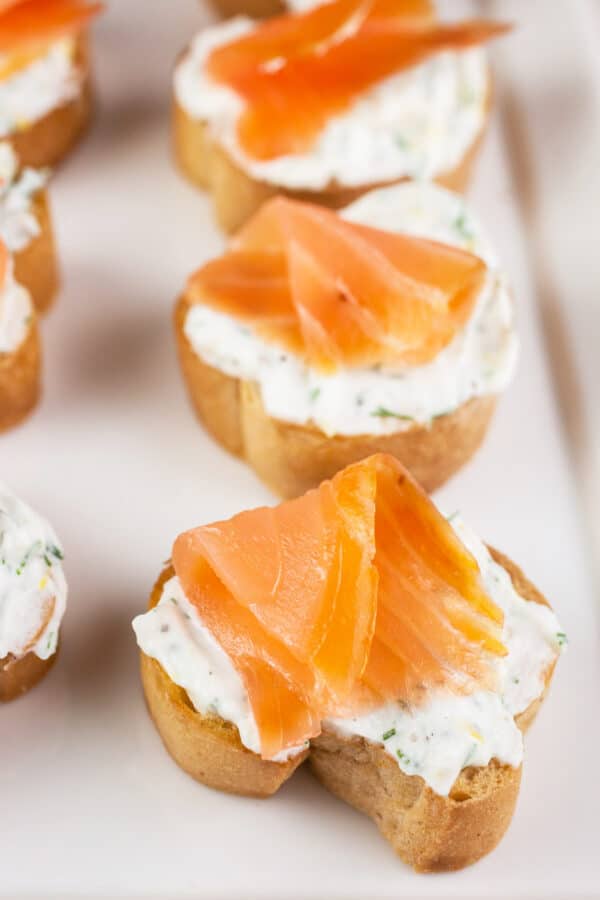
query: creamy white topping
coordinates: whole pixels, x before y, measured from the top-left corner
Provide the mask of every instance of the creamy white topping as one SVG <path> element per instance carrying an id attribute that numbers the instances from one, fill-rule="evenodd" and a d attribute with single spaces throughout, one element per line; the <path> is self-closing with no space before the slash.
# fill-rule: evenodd
<path id="1" fill-rule="evenodd" d="M 10 653 L 18 658 L 31 651 L 42 659 L 46 659 L 56 652 L 60 624 L 66 608 L 67 588 L 62 565 L 63 552 L 56 535 L 49 523 L 16 497 L 5 487 L 0 484 L 0 660 Z"/>
<path id="2" fill-rule="evenodd" d="M 205 70 L 205 61 L 215 47 L 231 42 L 256 27 L 252 20 L 239 17 L 203 30 L 194 40 L 175 72 L 174 83 L 177 102 L 191 117 L 207 122 L 213 137 L 246 173 L 258 180 L 290 188 L 320 190 L 330 185 L 359 186 L 404 178 L 434 178 L 455 168 L 480 132 L 485 120 L 489 89 L 489 78 L 485 54 L 481 48 L 437 54 L 422 64 L 383 80 L 358 98 L 345 113 L 331 117 L 309 151 L 267 160 L 251 159 L 240 146 L 236 134 L 236 125 L 243 107 L 243 99 L 231 89 L 212 80 Z"/>
<path id="3" fill-rule="evenodd" d="M 9 259 L 8 266 L 4 283 L 0 288 L 0 360 L 3 354 L 13 352 L 21 345 L 27 334 L 31 324 L 32 308 L 31 298 L 27 290 L 14 280 L 12 259 Z"/>
<path id="4" fill-rule="evenodd" d="M 498 692 L 478 691 L 468 696 L 458 696 L 439 691 L 422 707 L 410 709 L 399 703 L 390 703 L 362 717 L 326 720 L 323 727 L 345 735 L 358 735 L 383 746 L 406 774 L 419 774 L 438 794 L 446 795 L 465 766 L 485 766 L 494 758 L 507 765 L 519 766 L 523 753 L 522 736 L 513 718 L 543 693 L 545 676 L 565 641 L 556 617 L 549 608 L 524 599 L 517 593 L 507 572 L 492 559 L 486 547 L 455 515 L 451 523 L 461 539 L 477 559 L 487 592 L 505 613 L 503 640 L 509 652 L 498 664 Z M 140 650 L 158 661 L 171 679 L 186 690 L 195 710 L 220 716 L 238 727 L 242 743 L 254 752 L 259 752 L 258 732 L 244 687 L 229 658 L 203 625 L 197 610 L 185 597 L 177 577 L 165 584 L 158 606 L 133 620 L 133 625 Z"/>
<path id="5" fill-rule="evenodd" d="M 499 682 L 498 692 L 479 691 L 467 696 L 436 694 L 423 707 L 408 709 L 399 703 L 390 703 L 367 715 L 346 719 L 331 719 L 323 723 L 327 728 L 348 736 L 357 735 L 384 746 L 387 753 L 395 759 L 406 774 L 419 774 L 438 794 L 447 795 L 462 769 L 468 766 L 485 766 L 493 759 L 514 767 L 521 763 L 523 755 L 523 740 L 514 718 L 543 694 L 545 676 L 566 640 L 554 613 L 546 606 L 525 600 L 517 593 L 506 570 L 494 561 L 486 547 L 458 517 L 454 516 L 451 523 L 461 539 L 477 560 L 487 592 L 505 614 L 503 641 L 509 653 L 497 663 Z"/>
<path id="6" fill-rule="evenodd" d="M 314 424 L 327 434 L 382 435 L 409 428 L 415 423 L 424 423 L 455 409 L 473 397 L 500 393 L 509 383 L 515 368 L 518 344 L 515 332 L 513 308 L 506 279 L 498 268 L 495 255 L 477 220 L 467 209 L 462 198 L 431 183 L 404 183 L 371 192 L 340 212 L 348 220 L 396 232 L 406 232 L 458 246 L 480 255 L 488 265 L 488 278 L 466 327 L 429 364 L 392 370 L 381 368 L 342 369 L 330 376 L 311 368 L 299 357 L 281 350 L 277 345 L 262 338 L 237 319 L 199 304 L 191 307 L 183 329 L 193 349 L 206 363 L 232 376 L 258 383 L 266 413 L 274 418 L 299 424 Z"/>
<path id="7" fill-rule="evenodd" d="M 185 596 L 178 578 L 174 577 L 165 582 L 158 605 L 146 613 L 135 618 L 132 622 L 138 644 L 147 655 L 157 659 L 173 681 L 185 690 L 195 709 L 205 715 L 215 715 L 236 725 L 243 745 L 256 753 L 260 753 L 259 733 L 242 680 L 225 652 L 201 620 L 196 609 Z M 305 747 L 296 747 L 275 756 L 276 761 L 282 761 L 302 751 Z"/>
<path id="8" fill-rule="evenodd" d="M 75 41 L 69 37 L 52 44 L 46 54 L 7 78 L 0 81 L 0 136 L 5 136 L 24 129 L 57 107 L 74 99 L 80 94 L 82 75 L 74 60 L 75 52 Z M 3 60 L 0 56 L 1 69 Z"/>
<path id="9" fill-rule="evenodd" d="M 13 253 L 23 250 L 40 232 L 40 226 L 32 206 L 35 197 L 46 185 L 48 178 L 47 173 L 29 168 L 24 169 L 20 174 L 17 158 L 9 142 L 0 142 L 0 238 Z"/>

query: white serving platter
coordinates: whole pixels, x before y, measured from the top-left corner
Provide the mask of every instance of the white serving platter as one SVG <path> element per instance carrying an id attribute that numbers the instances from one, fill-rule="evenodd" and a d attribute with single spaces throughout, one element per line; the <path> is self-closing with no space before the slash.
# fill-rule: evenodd
<path id="1" fill-rule="evenodd" d="M 482 10 L 519 22 L 519 31 L 495 51 L 498 106 L 471 195 L 513 278 L 523 340 L 517 380 L 504 398 L 486 444 L 474 462 L 439 495 L 445 508 L 458 508 L 480 534 L 517 560 L 553 602 L 570 637 L 570 651 L 560 662 L 550 695 L 529 737 L 521 795 L 513 824 L 497 851 L 470 869 L 452 875 L 416 876 L 397 859 L 371 822 L 325 793 L 303 770 L 269 802 L 240 799 L 209 791 L 181 773 L 167 755 L 144 709 L 130 620 L 146 603 L 148 592 L 179 531 L 273 499 L 248 469 L 215 446 L 192 419 L 177 371 L 170 320 L 173 301 L 187 274 L 222 246 L 206 197 L 182 182 L 170 163 L 168 141 L 169 72 L 175 54 L 208 16 L 195 0 L 119 0 L 95 29 L 94 51 L 101 108 L 91 136 L 55 178 L 52 195 L 65 287 L 45 327 L 45 392 L 41 407 L 24 427 L 0 439 L 0 477 L 51 519 L 65 544 L 71 596 L 60 657 L 50 677 L 25 698 L 0 710 L 0 898 L 17 898 L 221 898 L 382 900 L 386 898 L 600 898 L 600 783 L 597 763 L 600 744 L 600 655 L 598 597 L 593 581 L 599 570 L 600 433 L 597 416 L 600 381 L 600 256 L 598 240 L 600 89 L 600 12 L 591 0 L 485 3 Z M 453 1 L 445 8 L 458 15 L 466 6 Z"/>

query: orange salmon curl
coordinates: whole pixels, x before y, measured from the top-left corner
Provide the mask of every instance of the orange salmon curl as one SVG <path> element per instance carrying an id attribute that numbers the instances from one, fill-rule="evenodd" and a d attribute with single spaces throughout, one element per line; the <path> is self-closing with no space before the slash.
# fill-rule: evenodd
<path id="1" fill-rule="evenodd" d="M 80 33 L 103 8 L 103 3 L 80 0 L 0 0 L 0 54 L 18 57 L 27 65 L 28 57 L 33 58 L 54 42 L 63 38 Z M 0 69 L 4 77 L 8 76 L 0 62 Z"/>
<path id="2" fill-rule="evenodd" d="M 188 297 L 240 319 L 266 338 L 301 356 L 313 367 L 328 372 L 340 367 L 364 367 L 378 365 L 397 368 L 428 363 L 449 343 L 470 317 L 486 276 L 487 266 L 479 257 L 455 247 L 404 234 L 395 234 L 345 221 L 340 215 L 319 206 L 278 197 L 268 201 L 237 235 L 226 254 L 204 265 L 188 282 Z"/>
<path id="3" fill-rule="evenodd" d="M 334 0 L 305 12 L 286 14 L 258 25 L 251 33 L 214 50 L 207 59 L 207 71 L 212 78 L 231 87 L 246 103 L 237 125 L 239 144 L 252 158 L 264 160 L 308 151 L 330 118 L 346 111 L 359 96 L 385 78 L 419 64 L 434 54 L 448 50 L 463 50 L 504 34 L 513 26 L 478 19 L 450 25 L 437 22 L 431 3 L 424 0 Z"/>
<path id="4" fill-rule="evenodd" d="M 479 688 L 493 689 L 496 682 L 496 660 L 507 652 L 502 643 L 503 613 L 486 593 L 476 561 L 432 502 L 395 457 L 379 454 L 350 466 L 305 495 L 272 508 L 263 507 L 241 513 L 228 520 L 188 531 L 178 537 L 173 548 L 173 565 L 184 592 L 242 677 L 259 731 L 262 757 L 271 758 L 320 734 L 322 719 L 367 712 L 391 700 L 418 706 L 434 691 L 469 693 Z"/>

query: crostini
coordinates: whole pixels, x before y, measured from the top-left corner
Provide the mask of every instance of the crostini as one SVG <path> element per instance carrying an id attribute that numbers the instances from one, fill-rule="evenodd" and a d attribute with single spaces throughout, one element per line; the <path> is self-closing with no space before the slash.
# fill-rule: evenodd
<path id="1" fill-rule="evenodd" d="M 171 560 L 152 592 L 149 610 L 132 622 L 141 654 L 142 680 L 149 711 L 169 753 L 186 772 L 211 787 L 240 794 L 269 796 L 307 756 L 314 772 L 327 788 L 372 817 L 399 855 L 418 871 L 451 870 L 470 864 L 494 848 L 510 822 L 518 793 L 523 752 L 522 731 L 530 724 L 547 689 L 565 636 L 544 598 L 509 559 L 485 546 L 456 515 L 446 520 L 395 457 L 380 454 L 354 464 L 298 499 L 237 514 L 232 519 L 184 532 L 174 543 Z"/>
<path id="2" fill-rule="evenodd" d="M 498 396 L 512 376 L 518 350 L 510 292 L 488 241 L 461 197 L 431 183 L 408 182 L 369 193 L 339 213 L 281 198 L 268 201 L 237 235 L 225 255 L 204 265 L 190 280 L 175 309 L 175 328 L 181 367 L 193 406 L 208 431 L 228 450 L 243 457 L 275 492 L 284 497 L 296 496 L 351 463 L 379 450 L 396 454 L 428 491 L 437 488 L 471 457 L 484 438 Z"/>
<path id="3" fill-rule="evenodd" d="M 455 190 L 464 189 L 484 130 L 491 104 L 491 80 L 482 43 L 506 30 L 504 25 L 479 21 L 450 25 L 438 23 L 428 2 L 401 4 L 388 0 L 367 4 L 362 0 L 336 0 L 308 11 L 288 14 L 260 24 L 240 17 L 204 30 L 193 40 L 176 67 L 174 78 L 174 147 L 181 170 L 195 183 L 212 191 L 218 221 L 227 232 L 237 229 L 269 197 L 278 192 L 339 209 L 370 189 L 410 178 L 432 178 Z"/>
<path id="4" fill-rule="evenodd" d="M 36 406 L 40 391 L 41 351 L 36 316 L 27 290 L 14 279 L 13 262 L 4 244 L 0 240 L 0 433 L 20 423 Z"/>
<path id="5" fill-rule="evenodd" d="M 62 565 L 63 551 L 54 531 L 48 523 L 5 487 L 0 486 L 0 701 L 12 700 L 29 690 L 45 675 L 55 660 L 61 623 L 66 608 L 67 588 Z"/>
<path id="6" fill-rule="evenodd" d="M 0 140 L 0 238 L 13 256 L 15 277 L 29 292 L 36 311 L 41 314 L 47 311 L 53 302 L 58 286 L 58 272 L 50 212 L 46 189 L 47 172 L 29 168 L 19 171 L 19 165 L 11 144 Z"/>
<path id="7" fill-rule="evenodd" d="M 101 3 L 90 3 L 85 0 L 9 0 L 0 5 L 0 138 L 10 141 L 21 165 L 37 168 L 55 165 L 68 153 L 83 133 L 91 118 L 91 90 L 90 67 L 87 42 L 87 29 L 91 19 L 103 8 Z"/>

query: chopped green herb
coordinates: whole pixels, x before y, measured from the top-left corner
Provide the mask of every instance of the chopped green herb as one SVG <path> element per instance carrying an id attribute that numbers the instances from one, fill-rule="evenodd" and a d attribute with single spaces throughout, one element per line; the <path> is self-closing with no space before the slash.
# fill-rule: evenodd
<path id="1" fill-rule="evenodd" d="M 370 413 L 373 417 L 388 418 L 394 418 L 402 420 L 410 421 L 414 421 L 414 418 L 411 416 L 397 413 L 390 410 L 384 407 L 380 406 Z"/>
<path id="2" fill-rule="evenodd" d="M 25 554 L 19 565 L 16 570 L 16 574 L 20 576 L 23 572 L 28 563 L 31 556 L 34 552 L 39 546 L 40 542 L 36 541 L 28 550 Z"/>
<path id="3" fill-rule="evenodd" d="M 520 678 L 518 677 L 514 677 L 513 679 L 513 683 L 518 684 L 520 683 Z"/>
<path id="4" fill-rule="evenodd" d="M 407 765 L 411 765 L 411 759 L 405 754 L 404 754 L 402 750 L 397 750 L 397 755 L 399 759 Z"/>
<path id="5" fill-rule="evenodd" d="M 50 567 L 52 566 L 52 562 L 49 558 L 47 554 L 44 554 L 43 558 L 47 566 Z"/>
<path id="6" fill-rule="evenodd" d="M 55 636 L 55 632 L 53 631 L 49 633 L 47 640 L 47 649 L 51 649 L 53 645 Z"/>
<path id="7" fill-rule="evenodd" d="M 310 401 L 314 403 L 318 398 L 321 392 L 321 388 L 319 387 L 315 387 L 313 388 L 312 388 L 309 394 Z"/>
<path id="8" fill-rule="evenodd" d="M 60 548 L 55 545 L 49 545 L 47 549 L 49 553 L 57 558 L 57 559 L 62 560 L 64 559 L 64 555 Z"/>
<path id="9" fill-rule="evenodd" d="M 170 597 L 170 601 L 176 605 L 177 605 L 177 599 L 174 597 Z"/>
<path id="10" fill-rule="evenodd" d="M 393 727 L 385 732 L 382 736 L 382 740 L 385 741 L 396 735 L 396 729 Z"/>
<path id="11" fill-rule="evenodd" d="M 556 639 L 560 647 L 563 647 L 567 642 L 567 638 L 566 633 L 562 632 L 557 632 L 556 635 Z"/>
<path id="12" fill-rule="evenodd" d="M 447 522 L 452 523 L 457 516 L 458 516 L 460 511 L 456 510 L 447 517 Z"/>
<path id="13" fill-rule="evenodd" d="M 472 240 L 474 237 L 473 231 L 469 226 L 464 212 L 461 212 L 455 220 L 454 225 L 455 230 L 466 240 Z"/>

